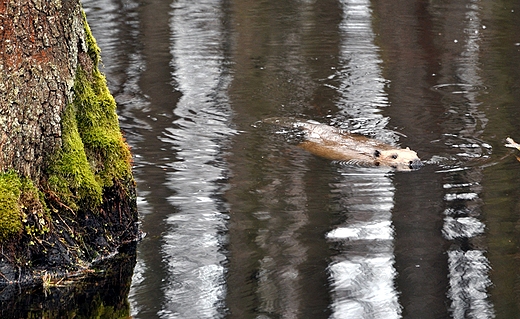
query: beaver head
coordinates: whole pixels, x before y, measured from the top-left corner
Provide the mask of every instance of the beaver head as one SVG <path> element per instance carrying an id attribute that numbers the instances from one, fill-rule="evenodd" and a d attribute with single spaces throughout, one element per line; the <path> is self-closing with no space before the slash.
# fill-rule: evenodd
<path id="1" fill-rule="evenodd" d="M 416 152 L 408 148 L 404 149 L 398 149 L 380 150 L 376 150 L 374 154 L 375 160 L 375 165 L 378 166 L 380 165 L 389 166 L 398 170 L 415 170 L 420 168 L 424 165 L 419 158 Z"/>

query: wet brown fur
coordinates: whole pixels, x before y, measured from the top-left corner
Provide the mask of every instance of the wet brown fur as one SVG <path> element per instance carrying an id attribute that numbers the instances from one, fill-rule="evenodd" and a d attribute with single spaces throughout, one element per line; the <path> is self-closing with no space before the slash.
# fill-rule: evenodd
<path id="1" fill-rule="evenodd" d="M 408 148 L 404 149 L 393 146 L 371 138 L 356 134 L 352 134 L 346 131 L 330 126 L 311 121 L 299 120 L 288 118 L 274 118 L 265 120 L 265 122 L 276 124 L 287 127 L 293 127 L 302 130 L 305 134 L 304 140 L 298 146 L 316 155 L 333 160 L 344 161 L 354 161 L 365 165 L 382 166 L 392 167 L 398 170 L 413 170 L 419 168 L 423 165 L 416 153 Z"/>

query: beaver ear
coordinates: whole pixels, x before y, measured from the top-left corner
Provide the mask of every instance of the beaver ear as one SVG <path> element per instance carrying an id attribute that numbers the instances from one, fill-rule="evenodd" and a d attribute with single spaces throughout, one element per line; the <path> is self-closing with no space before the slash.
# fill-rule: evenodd
<path id="1" fill-rule="evenodd" d="M 379 150 L 375 150 L 374 155 L 377 159 L 381 154 Z"/>

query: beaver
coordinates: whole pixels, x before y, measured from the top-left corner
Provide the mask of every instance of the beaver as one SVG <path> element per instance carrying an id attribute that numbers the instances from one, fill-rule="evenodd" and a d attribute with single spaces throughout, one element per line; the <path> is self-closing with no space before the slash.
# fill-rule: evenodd
<path id="1" fill-rule="evenodd" d="M 293 118 L 270 118 L 262 121 L 268 123 L 298 129 L 303 132 L 303 140 L 298 146 L 316 155 L 333 160 L 350 162 L 366 166 L 384 166 L 393 168 L 400 171 L 407 171 L 416 170 L 422 167 L 423 165 L 416 152 L 408 148 L 402 149 L 365 136 L 356 134 L 314 121 L 310 120 L 301 120 Z"/>

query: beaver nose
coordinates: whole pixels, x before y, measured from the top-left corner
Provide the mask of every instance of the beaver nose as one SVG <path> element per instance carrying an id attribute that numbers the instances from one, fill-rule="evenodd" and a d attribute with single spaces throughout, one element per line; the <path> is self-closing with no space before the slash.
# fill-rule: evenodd
<path id="1" fill-rule="evenodd" d="M 409 164 L 410 169 L 415 170 L 419 169 L 424 166 L 423 162 L 421 160 L 417 159 L 416 160 L 410 161 Z"/>

